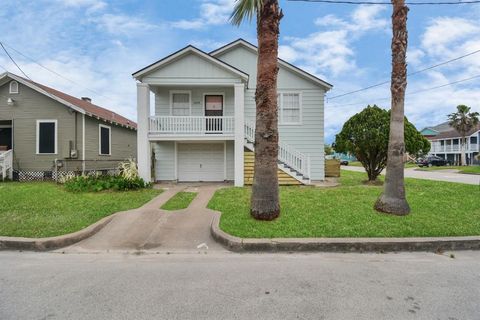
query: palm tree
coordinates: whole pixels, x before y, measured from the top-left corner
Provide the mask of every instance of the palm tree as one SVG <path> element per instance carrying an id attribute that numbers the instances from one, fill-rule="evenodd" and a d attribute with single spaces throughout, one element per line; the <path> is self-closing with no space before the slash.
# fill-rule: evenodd
<path id="1" fill-rule="evenodd" d="M 471 108 L 465 105 L 457 105 L 457 112 L 448 115 L 449 125 L 455 129 L 460 133 L 462 138 L 460 143 L 461 151 L 461 165 L 466 165 L 465 146 L 467 133 L 473 129 L 480 121 L 478 112 L 470 112 Z"/>
<path id="2" fill-rule="evenodd" d="M 393 34 L 391 48 L 392 54 L 391 95 L 391 110 L 389 140 L 385 182 L 384 187 L 384 191 L 373 207 L 378 211 L 398 215 L 406 215 L 410 212 L 410 208 L 406 200 L 404 180 L 404 155 L 405 151 L 404 132 L 404 102 L 407 83 L 407 74 L 406 55 L 408 39 L 407 26 L 407 20 L 408 8 L 405 4 L 405 0 L 392 0 L 393 7 L 392 22 L 392 30 Z"/>
<path id="3" fill-rule="evenodd" d="M 255 96 L 256 104 L 255 161 L 250 213 L 255 219 L 264 220 L 272 220 L 278 217 L 280 213 L 279 193 L 277 172 L 278 146 L 278 117 L 277 94 L 278 59 L 278 44 L 280 20 L 284 15 L 279 7 L 278 0 L 237 0 L 231 18 L 232 24 L 239 25 L 247 17 L 250 21 L 255 14 L 257 21 L 258 54 L 257 71 L 257 84 Z"/>

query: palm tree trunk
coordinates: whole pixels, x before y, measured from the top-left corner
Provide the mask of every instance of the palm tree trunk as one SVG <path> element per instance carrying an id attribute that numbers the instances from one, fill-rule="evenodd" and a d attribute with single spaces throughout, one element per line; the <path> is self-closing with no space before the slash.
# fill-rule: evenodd
<path id="1" fill-rule="evenodd" d="M 462 136 L 460 144 L 461 151 L 461 155 L 460 164 L 461 166 L 465 166 L 467 164 L 466 161 L 466 154 L 465 147 L 466 141 L 465 136 Z"/>
<path id="2" fill-rule="evenodd" d="M 407 14 L 409 9 L 405 4 L 405 0 L 392 0 L 393 7 L 392 22 L 392 29 L 393 33 L 391 49 L 392 49 L 391 102 L 391 114 L 388 153 L 384 191 L 375 204 L 375 210 L 398 215 L 405 215 L 410 212 L 410 208 L 406 200 L 404 181 L 404 155 L 405 151 L 404 134 L 404 101 L 407 82 L 407 76 L 406 55 L 408 38 L 407 29 Z"/>
<path id="3" fill-rule="evenodd" d="M 266 220 L 272 220 L 278 217 L 280 213 L 279 193 L 277 172 L 278 146 L 278 117 L 277 94 L 278 56 L 278 43 L 280 19 L 284 16 L 278 5 L 278 0 L 264 0 L 261 10 L 258 12 L 257 23 L 258 52 L 257 73 L 257 84 L 255 97 L 256 103 L 255 161 L 251 201 L 251 214 L 255 219 Z"/>

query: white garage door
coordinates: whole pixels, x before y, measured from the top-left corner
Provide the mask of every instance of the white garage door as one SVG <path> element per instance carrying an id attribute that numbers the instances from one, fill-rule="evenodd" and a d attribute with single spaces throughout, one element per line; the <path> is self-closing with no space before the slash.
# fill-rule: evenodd
<path id="1" fill-rule="evenodd" d="M 177 144 L 178 178 L 179 181 L 222 181 L 225 179 L 224 174 L 224 143 L 196 143 L 192 144 L 182 143 Z"/>

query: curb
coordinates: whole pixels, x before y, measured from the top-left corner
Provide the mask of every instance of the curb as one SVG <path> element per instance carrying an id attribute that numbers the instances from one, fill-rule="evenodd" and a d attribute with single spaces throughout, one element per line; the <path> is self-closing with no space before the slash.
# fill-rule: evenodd
<path id="1" fill-rule="evenodd" d="M 41 251 L 45 251 L 52 250 L 68 246 L 92 236 L 98 232 L 108 224 L 118 213 L 116 213 L 109 216 L 105 217 L 93 224 L 76 232 L 64 235 L 52 237 L 40 238 L 10 237 L 0 237 L 0 250 L 18 250 Z"/>
<path id="2" fill-rule="evenodd" d="M 480 236 L 450 237 L 430 237 L 408 238 L 275 238 L 271 239 L 241 238 L 231 235 L 221 230 L 219 226 L 221 213 L 216 211 L 211 226 L 211 236 L 230 251 L 239 252 L 313 252 L 387 252 L 410 251 L 429 251 L 438 252 L 450 250 L 480 250 Z"/>

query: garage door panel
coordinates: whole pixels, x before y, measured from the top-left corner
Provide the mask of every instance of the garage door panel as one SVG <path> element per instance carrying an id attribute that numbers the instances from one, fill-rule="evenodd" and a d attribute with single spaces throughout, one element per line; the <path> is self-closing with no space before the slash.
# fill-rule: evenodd
<path id="1" fill-rule="evenodd" d="M 220 143 L 206 144 L 207 143 L 191 144 L 187 144 L 181 143 L 177 145 L 178 159 L 178 181 L 224 181 L 224 144 Z"/>

